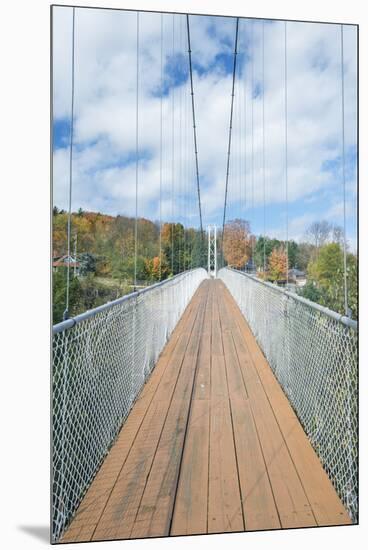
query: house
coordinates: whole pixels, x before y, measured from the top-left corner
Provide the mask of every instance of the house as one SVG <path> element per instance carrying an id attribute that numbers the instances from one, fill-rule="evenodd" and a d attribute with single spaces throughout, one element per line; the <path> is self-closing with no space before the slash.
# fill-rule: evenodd
<path id="1" fill-rule="evenodd" d="M 78 276 L 79 274 L 80 266 L 80 262 L 77 261 L 77 259 L 70 255 L 65 255 L 60 257 L 55 257 L 54 256 L 52 265 L 54 273 L 55 272 L 57 272 L 59 268 L 64 268 L 68 266 L 69 263 L 70 267 L 70 268 L 74 270 L 76 275 Z"/>
<path id="2" fill-rule="evenodd" d="M 289 270 L 288 277 L 290 282 L 294 283 L 296 286 L 301 287 L 305 285 L 307 280 L 305 272 L 302 271 L 295 268 Z"/>

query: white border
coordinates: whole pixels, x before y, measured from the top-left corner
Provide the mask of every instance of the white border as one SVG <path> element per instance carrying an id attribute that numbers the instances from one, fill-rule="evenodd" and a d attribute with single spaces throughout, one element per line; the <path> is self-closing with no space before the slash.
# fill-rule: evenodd
<path id="1" fill-rule="evenodd" d="M 29 532 L 37 530 L 45 533 L 49 517 L 49 218 L 49 0 L 10 0 L 1 7 L 2 28 L 0 33 L 1 115 L 0 119 L 1 159 L 0 219 L 1 249 L 0 259 L 1 347 L 1 448 L 0 483 L 1 520 L 0 543 L 4 549 L 32 549 L 46 546 L 47 542 Z M 364 236 L 368 230 L 365 210 L 368 204 L 366 186 L 368 179 L 366 157 L 368 149 L 367 136 L 367 87 L 368 18 L 364 12 L 364 2 L 356 0 L 346 2 L 313 0 L 296 1 L 292 0 L 258 0 L 252 3 L 229 0 L 97 0 L 76 2 L 81 5 L 174 11 L 356 23 L 360 25 L 360 212 L 360 274 L 367 273 L 367 255 Z M 280 545 L 284 548 L 360 548 L 364 539 L 368 540 L 367 523 L 367 397 L 367 350 L 364 333 L 367 322 L 367 285 L 360 284 L 360 323 L 363 335 L 360 348 L 360 485 L 360 526 L 349 527 L 238 534 L 100 543 L 95 548 L 111 549 L 119 545 L 134 549 L 183 548 L 196 548 L 206 544 L 216 548 L 226 545 L 236 548 L 268 548 L 272 545 Z"/>

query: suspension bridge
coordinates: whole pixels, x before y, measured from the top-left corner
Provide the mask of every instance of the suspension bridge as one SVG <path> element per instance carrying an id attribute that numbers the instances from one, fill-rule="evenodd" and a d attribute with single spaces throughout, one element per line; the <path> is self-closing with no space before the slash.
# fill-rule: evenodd
<path id="1" fill-rule="evenodd" d="M 196 196 L 202 248 L 207 250 L 205 263 L 201 267 L 183 266 L 177 275 L 137 291 L 137 268 L 139 173 L 139 129 L 145 125 L 139 122 L 139 16 L 137 12 L 136 39 L 136 74 L 135 289 L 132 293 L 71 318 L 69 312 L 70 261 L 67 270 L 67 290 L 64 320 L 53 326 L 52 417 L 52 542 L 74 542 L 351 524 L 358 519 L 357 453 L 357 323 L 349 315 L 346 275 L 346 232 L 344 236 L 344 276 L 345 315 L 339 314 L 248 273 L 225 265 L 223 246 L 231 171 L 232 132 L 237 70 L 239 19 L 234 19 L 233 71 L 227 156 L 224 161 L 224 202 L 222 231 L 216 234 L 216 226 L 202 227 L 200 155 L 197 144 L 197 129 L 189 15 L 180 15 L 186 33 L 188 84 L 192 122 L 194 177 L 189 178 Z M 73 8 L 71 118 L 68 238 L 68 256 L 71 250 L 73 158 L 75 8 Z M 285 200 L 288 201 L 287 160 L 287 119 L 285 115 Z M 160 139 L 162 185 L 163 136 L 161 124 Z M 341 62 L 343 68 L 343 30 L 341 26 Z M 342 115 L 344 111 L 344 86 L 342 69 Z M 285 21 L 285 60 L 287 55 L 287 25 Z M 161 39 L 161 88 L 163 69 L 163 55 Z M 285 105 L 287 111 L 287 87 L 285 83 Z M 160 227 L 162 221 L 160 193 Z"/>

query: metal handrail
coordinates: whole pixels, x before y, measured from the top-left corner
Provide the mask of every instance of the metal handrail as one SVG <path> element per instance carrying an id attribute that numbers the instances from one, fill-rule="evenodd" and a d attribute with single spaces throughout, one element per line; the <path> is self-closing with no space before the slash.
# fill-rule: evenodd
<path id="1" fill-rule="evenodd" d="M 348 317 L 310 300 L 300 296 L 294 293 L 279 287 L 270 282 L 264 281 L 252 275 L 236 269 L 230 267 L 226 267 L 221 269 L 227 269 L 242 275 L 249 278 L 254 281 L 267 287 L 274 291 L 281 293 L 293 299 L 294 300 L 304 304 L 317 310 L 324 314 L 356 331 L 358 330 L 358 322 Z"/>
<path id="2" fill-rule="evenodd" d="M 175 280 L 194 270 L 186 270 L 172 277 L 151 285 L 143 289 L 139 290 L 133 292 L 84 312 L 61 322 L 54 325 L 52 329 L 53 334 L 59 333 L 95 316 L 96 315 L 109 309 L 141 295 L 147 292 L 149 292 Z"/>

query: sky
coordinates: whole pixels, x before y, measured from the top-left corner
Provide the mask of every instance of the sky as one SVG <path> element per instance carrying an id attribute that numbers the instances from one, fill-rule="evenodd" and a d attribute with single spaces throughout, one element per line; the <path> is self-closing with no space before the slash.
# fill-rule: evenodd
<path id="1" fill-rule="evenodd" d="M 302 241 L 308 225 L 319 219 L 343 226 L 341 31 L 340 25 L 249 19 L 240 18 L 226 220 L 241 218 L 249 221 L 253 233 Z M 76 8 L 75 13 L 75 86 L 73 127 L 72 208 L 133 216 L 136 208 L 137 115 L 137 12 Z M 188 57 L 186 16 L 140 12 L 139 17 L 138 129 L 137 215 L 155 220 L 181 221 L 190 227 L 199 225 Z M 221 228 L 223 218 L 230 116 L 236 18 L 189 15 L 199 172 L 203 225 L 214 224 Z M 72 7 L 53 7 L 53 202 L 60 208 L 68 209 L 71 112 L 72 50 Z M 357 169 L 357 37 L 356 26 L 343 25 L 344 52 L 345 176 L 347 238 L 351 251 L 356 249 Z M 287 44 L 285 77 L 285 26 Z"/>

